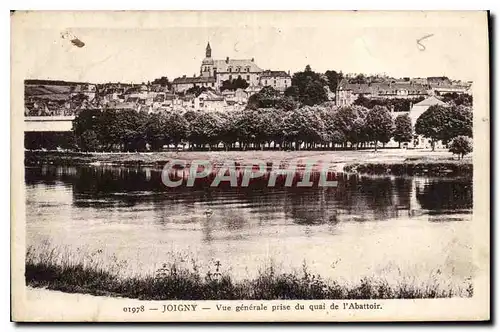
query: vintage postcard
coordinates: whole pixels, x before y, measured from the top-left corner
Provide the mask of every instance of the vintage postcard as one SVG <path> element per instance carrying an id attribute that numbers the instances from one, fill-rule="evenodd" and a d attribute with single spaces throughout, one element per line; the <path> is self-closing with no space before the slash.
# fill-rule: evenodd
<path id="1" fill-rule="evenodd" d="M 489 41 L 487 12 L 435 11 L 403 12 L 279 11 L 23 12 L 12 12 L 12 222 L 12 320 L 19 322 L 89 321 L 94 322 L 411 321 L 484 321 L 490 319 Z"/>

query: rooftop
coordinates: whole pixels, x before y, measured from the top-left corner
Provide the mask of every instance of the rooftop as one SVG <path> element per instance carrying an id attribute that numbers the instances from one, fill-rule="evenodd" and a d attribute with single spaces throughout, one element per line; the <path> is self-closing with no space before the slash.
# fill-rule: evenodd
<path id="1" fill-rule="evenodd" d="M 214 60 L 214 68 L 217 68 L 217 72 L 229 72 L 230 67 L 232 72 L 238 72 L 238 67 L 240 70 L 240 72 L 255 72 L 259 73 L 263 71 L 261 68 L 256 65 L 253 59 L 233 59 L 227 58 L 224 60 Z"/>
<path id="2" fill-rule="evenodd" d="M 379 83 L 347 83 L 347 80 L 342 80 L 339 85 L 338 89 L 345 90 L 350 90 L 357 94 L 372 94 L 391 93 L 396 90 L 407 90 L 411 94 L 426 94 L 428 89 L 426 85 L 408 82 L 409 83 L 404 83 L 400 82 L 396 83 L 387 82 Z"/>
<path id="3" fill-rule="evenodd" d="M 261 73 L 261 77 L 285 77 L 289 78 L 291 76 L 288 74 L 284 71 L 276 71 L 266 70 Z"/>
<path id="4" fill-rule="evenodd" d="M 173 84 L 189 84 L 208 83 L 215 83 L 215 78 L 213 77 L 190 77 L 182 76 L 184 77 L 179 77 L 174 79 L 172 83 Z"/>
<path id="5" fill-rule="evenodd" d="M 440 100 L 434 96 L 431 96 L 418 103 L 414 104 L 414 106 L 428 106 L 439 105 L 443 106 L 447 105 L 446 103 Z"/>

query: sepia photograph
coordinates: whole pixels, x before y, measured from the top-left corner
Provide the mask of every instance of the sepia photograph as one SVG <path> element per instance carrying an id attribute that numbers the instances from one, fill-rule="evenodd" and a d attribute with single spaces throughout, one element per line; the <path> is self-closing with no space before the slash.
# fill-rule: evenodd
<path id="1" fill-rule="evenodd" d="M 490 320 L 489 103 L 488 12 L 469 11 L 367 12 L 302 11 L 58 12 L 11 12 L 12 72 L 11 108 L 12 142 L 12 320 L 17 321 L 405 321 Z"/>

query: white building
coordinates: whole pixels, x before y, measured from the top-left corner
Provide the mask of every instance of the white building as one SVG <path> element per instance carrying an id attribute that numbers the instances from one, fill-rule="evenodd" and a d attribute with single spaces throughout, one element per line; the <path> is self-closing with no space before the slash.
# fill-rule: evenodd
<path id="1" fill-rule="evenodd" d="M 291 76 L 284 71 L 277 71 L 265 70 L 260 75 L 259 84 L 262 86 L 269 86 L 273 87 L 276 91 L 284 92 L 287 88 L 291 86 Z"/>
<path id="2" fill-rule="evenodd" d="M 194 98 L 194 108 L 197 110 L 215 111 L 219 111 L 223 109 L 227 105 L 225 100 L 223 96 L 217 94 L 210 91 L 206 91 L 201 93 L 198 97 Z"/>
<path id="3" fill-rule="evenodd" d="M 187 90 L 196 86 L 201 87 L 211 88 L 216 89 L 216 81 L 214 77 L 188 77 L 187 78 L 185 74 L 183 77 L 175 78 L 172 83 L 172 87 L 173 91 L 177 93 L 184 92 Z"/>

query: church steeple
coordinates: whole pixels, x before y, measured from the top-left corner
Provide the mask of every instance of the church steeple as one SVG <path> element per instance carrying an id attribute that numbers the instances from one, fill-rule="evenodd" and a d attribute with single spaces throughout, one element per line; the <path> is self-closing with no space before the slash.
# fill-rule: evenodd
<path id="1" fill-rule="evenodd" d="M 206 56 L 207 58 L 211 58 L 211 48 L 209 43 L 208 41 L 206 48 Z"/>

